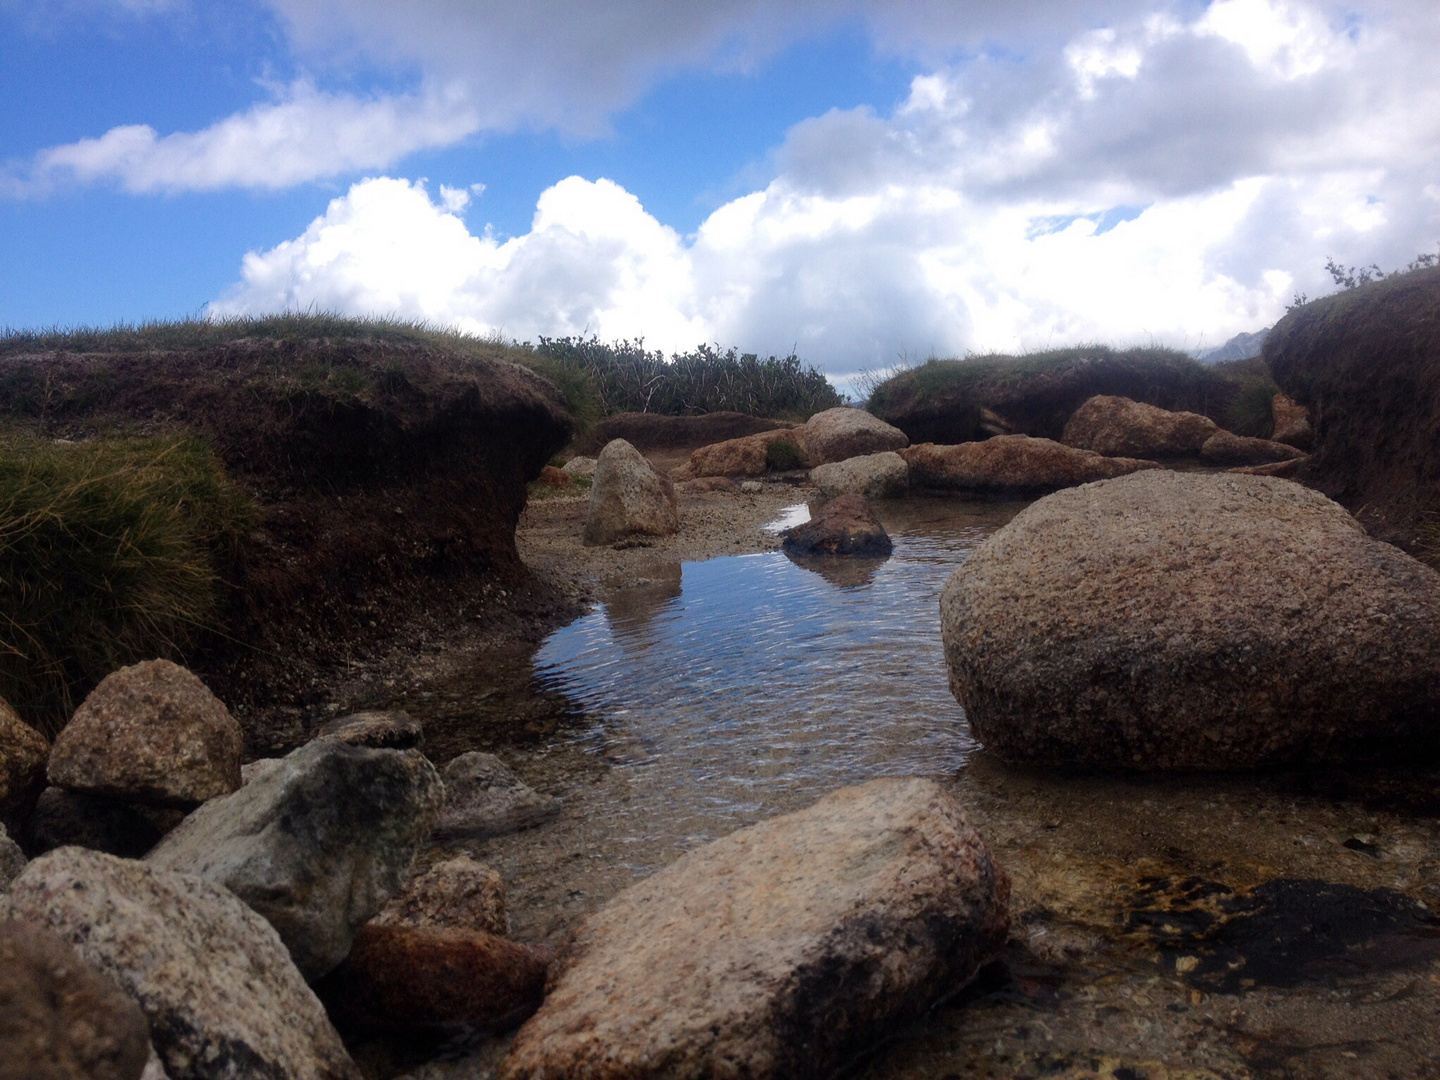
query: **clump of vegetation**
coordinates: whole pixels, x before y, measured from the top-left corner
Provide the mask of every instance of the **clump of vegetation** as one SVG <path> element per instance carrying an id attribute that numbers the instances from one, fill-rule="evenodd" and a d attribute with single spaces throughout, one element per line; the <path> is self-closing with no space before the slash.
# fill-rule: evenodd
<path id="1" fill-rule="evenodd" d="M 805 419 L 816 412 L 844 404 L 844 399 L 817 368 L 803 365 L 796 355 L 761 357 L 732 348 L 722 351 L 705 345 L 666 357 L 663 352 L 646 350 L 642 341 L 601 342 L 595 338 L 541 338 L 534 351 L 539 356 L 587 375 L 604 415 L 626 412 L 684 415 L 730 411 L 765 417 Z"/>
<path id="2" fill-rule="evenodd" d="M 1260 356 L 1214 364 L 1214 370 L 1223 378 L 1227 379 L 1234 388 L 1220 418 L 1223 427 L 1237 435 L 1268 438 L 1274 431 L 1273 400 L 1279 389 Z"/>
<path id="3" fill-rule="evenodd" d="M 787 438 L 777 438 L 767 444 L 766 451 L 766 463 L 768 471 L 777 472 L 785 472 L 803 468 L 805 461 L 804 454 L 794 440 Z"/>
<path id="4" fill-rule="evenodd" d="M 223 574 L 235 560 L 256 515 L 250 498 L 228 480 L 210 448 L 192 437 L 135 438 L 113 437 L 70 443 L 13 435 L 0 444 L 0 693 L 33 723 L 52 734 L 64 723 L 80 696 L 116 667 L 159 656 L 178 657 L 203 633 L 218 626 Z"/>

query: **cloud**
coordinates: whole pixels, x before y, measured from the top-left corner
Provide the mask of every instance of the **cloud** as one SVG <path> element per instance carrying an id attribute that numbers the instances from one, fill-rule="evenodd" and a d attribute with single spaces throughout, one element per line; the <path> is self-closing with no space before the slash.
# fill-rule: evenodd
<path id="1" fill-rule="evenodd" d="M 796 125 L 774 155 L 775 180 L 715 211 L 691 238 L 676 236 L 613 182 L 572 177 L 543 193 L 529 233 L 503 241 L 465 226 L 463 192 L 444 188 L 437 203 L 421 185 L 383 178 L 357 184 L 296 240 L 247 257 L 238 286 L 213 309 L 219 314 L 310 306 L 423 317 L 521 337 L 589 332 L 608 338 L 640 335 L 669 350 L 708 340 L 766 351 L 791 348 L 837 375 L 892 362 L 899 352 L 953 354 L 969 349 L 1020 349 L 1089 340 L 1199 347 L 1275 321 L 1296 291 L 1325 292 L 1324 258 L 1397 267 L 1439 240 L 1440 86 L 1425 75 L 1440 40 L 1440 17 L 1432 10 L 1397 8 L 1385 19 L 1337 21 L 1320 6 L 1282 0 L 1221 0 L 1187 22 L 1158 15 L 1076 34 L 1022 64 L 982 58 L 939 68 L 913 82 L 908 99 L 886 117 L 868 109 L 837 110 Z"/>

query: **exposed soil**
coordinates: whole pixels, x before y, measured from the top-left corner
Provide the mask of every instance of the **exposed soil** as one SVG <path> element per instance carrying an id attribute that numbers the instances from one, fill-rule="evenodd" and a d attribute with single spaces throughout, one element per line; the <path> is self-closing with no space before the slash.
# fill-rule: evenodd
<path id="1" fill-rule="evenodd" d="M 696 447 L 762 432 L 789 425 L 783 421 L 766 419 L 736 412 L 721 411 L 712 413 L 682 416 L 668 416 L 649 413 L 621 413 L 601 420 L 576 439 L 571 449 L 574 453 L 594 456 L 611 440 L 621 437 L 643 452 L 663 449 L 688 451 Z"/>

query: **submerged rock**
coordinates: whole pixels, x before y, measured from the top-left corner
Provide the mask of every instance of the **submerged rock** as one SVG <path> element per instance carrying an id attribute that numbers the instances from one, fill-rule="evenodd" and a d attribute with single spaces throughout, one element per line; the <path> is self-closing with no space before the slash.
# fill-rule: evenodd
<path id="1" fill-rule="evenodd" d="M 115 981 L 140 1006 L 148 1022 L 150 1038 L 171 1080 L 229 1080 L 240 1077 L 283 1077 L 287 1080 L 358 1080 L 359 1075 L 314 994 L 305 983 L 273 928 L 224 888 L 196 877 L 77 848 L 65 848 L 34 860 L 11 888 L 14 916 L 43 925 L 74 946 L 83 958 Z"/>
<path id="2" fill-rule="evenodd" d="M 1119 457 L 1108 457 L 1092 451 L 1077 449 L 1051 440 L 1019 435 L 1006 435 L 981 441 L 951 445 L 921 444 L 899 452 L 909 465 L 911 486 L 999 495 L 1021 495 L 1045 492 L 1159 467 L 1155 462 Z"/>
<path id="3" fill-rule="evenodd" d="M 788 554 L 799 556 L 851 556 L 863 558 L 883 557 L 891 553 L 892 544 L 883 526 L 876 517 L 864 497 L 852 494 L 839 496 L 823 504 L 808 521 L 789 529 L 783 534 L 782 549 Z"/>
<path id="4" fill-rule="evenodd" d="M 379 925 L 427 926 L 444 929 L 479 930 L 503 936 L 509 929 L 505 905 L 505 888 L 501 876 L 494 869 L 467 856 L 441 861 L 411 880 L 400 894 L 390 900 L 372 922 Z"/>
<path id="5" fill-rule="evenodd" d="M 435 826 L 435 835 L 442 837 L 465 836 L 479 838 L 502 835 L 544 823 L 558 815 L 562 805 L 559 799 L 535 791 L 495 755 L 476 751 L 460 755 L 446 765 L 442 774 L 445 787 L 445 806 Z"/>
<path id="6" fill-rule="evenodd" d="M 43 852 L 69 845 L 75 845 L 126 858 L 140 858 L 182 820 L 182 812 L 171 808 L 153 808 L 49 786 L 40 796 L 30 822 L 30 840 L 33 850 Z"/>
<path id="7" fill-rule="evenodd" d="M 1281 392 L 1275 394 L 1272 401 L 1273 430 L 1271 436 L 1272 441 L 1286 444 L 1307 451 L 1314 446 L 1314 432 L 1307 408 Z"/>
<path id="8" fill-rule="evenodd" d="M 951 686 L 979 740 L 1004 761 L 1143 769 L 1243 769 L 1299 762 L 1341 762 L 1372 753 L 1411 757 L 1440 749 L 1440 575 L 1389 545 L 1372 541 L 1344 509 L 1308 488 L 1282 480 L 1252 476 L 1150 472 L 1059 493 L 1035 503 L 974 551 L 946 583 L 941 602 L 942 628 Z"/>
<path id="9" fill-rule="evenodd" d="M 894 451 L 909 445 L 909 438 L 899 429 L 859 408 L 837 407 L 814 414 L 801 428 L 803 443 L 812 467 L 887 451 Z"/>
<path id="10" fill-rule="evenodd" d="M 338 718 L 322 726 L 316 734 L 316 738 L 330 739 L 372 748 L 409 749 L 423 744 L 423 727 L 404 710 L 374 710 L 359 712 Z"/>
<path id="11" fill-rule="evenodd" d="M 1201 449 L 1201 457 L 1208 462 L 1226 465 L 1256 465 L 1293 460 L 1305 457 L 1304 453 L 1292 446 L 1263 439 L 1238 436 L 1226 431 L 1219 431 L 1205 442 Z"/>
<path id="12" fill-rule="evenodd" d="M 1221 430 L 1214 421 L 1200 414 L 1189 412 L 1174 412 L 1123 397 L 1096 395 L 1080 406 L 1065 425 L 1062 441 L 1067 445 L 1111 456 L 1142 458 L 1168 457 L 1199 454 L 1206 440 Z"/>
<path id="13" fill-rule="evenodd" d="M 23 722 L 8 703 L 0 697 L 0 824 L 19 830 L 44 786 L 46 761 L 51 749 L 49 741 L 39 732 Z"/>
<path id="14" fill-rule="evenodd" d="M 909 466 L 898 453 L 887 451 L 848 459 L 819 466 L 811 470 L 809 479 L 827 499 L 847 494 L 858 495 L 868 499 L 901 498 L 909 489 Z"/>
<path id="15" fill-rule="evenodd" d="M 932 780 L 891 778 L 837 791 L 805 810 L 763 822 L 697 849 L 624 891 L 580 926 L 566 969 L 553 978 L 545 1003 L 518 1034 L 500 1074 L 506 1080 L 690 1077 L 804 1078 L 830 1075 L 851 1051 L 922 1011 L 966 980 L 1001 948 L 1008 930 L 1008 880 L 953 797 Z"/>
<path id="16" fill-rule="evenodd" d="M 674 486 L 670 478 L 662 475 L 628 442 L 618 439 L 607 444 L 600 454 L 590 494 L 583 534 L 584 543 L 591 546 L 607 544 L 629 535 L 663 536 L 676 533 L 680 529 Z"/>
<path id="17" fill-rule="evenodd" d="M 379 912 L 389 898 L 400 892 L 416 851 L 428 836 L 445 797 L 435 768 L 416 750 L 368 749 L 330 740 L 317 740 L 289 754 L 280 766 L 257 777 L 234 794 L 212 800 L 193 813 L 145 858 L 153 866 L 197 875 L 227 887 L 274 926 L 307 979 L 318 979 L 345 957 L 358 927 Z"/>
<path id="18" fill-rule="evenodd" d="M 108 675 L 84 701 L 58 737 L 49 759 L 48 776 L 53 785 L 94 795 L 186 807 L 239 788 L 243 736 L 236 720 L 195 674 L 167 660 L 153 660 L 120 669 Z"/>
<path id="19" fill-rule="evenodd" d="M 0 1079 L 18 1080 L 140 1080 L 151 1050 L 145 1016 L 111 979 L 87 964 L 68 943 L 35 922 L 0 921 Z"/>

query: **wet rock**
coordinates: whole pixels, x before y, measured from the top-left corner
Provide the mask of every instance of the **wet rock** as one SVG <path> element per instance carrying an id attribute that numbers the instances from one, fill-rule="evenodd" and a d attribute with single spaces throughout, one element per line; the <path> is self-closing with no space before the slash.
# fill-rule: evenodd
<path id="1" fill-rule="evenodd" d="M 678 482 L 676 486 L 677 492 L 686 493 L 697 493 L 720 492 L 730 493 L 737 492 L 739 488 L 732 479 L 721 476 L 712 476 Z"/>
<path id="2" fill-rule="evenodd" d="M 14 916 L 41 924 L 75 947 L 82 958 L 115 981 L 145 1012 L 151 1040 L 172 1080 L 226 1080 L 237 1077 L 284 1077 L 288 1080 L 358 1080 L 358 1074 L 314 994 L 306 985 L 274 930 L 226 889 L 191 875 L 171 873 L 150 865 L 76 848 L 64 848 L 36 859 L 11 887 Z"/>
<path id="3" fill-rule="evenodd" d="M 543 998 L 550 953 L 482 931 L 371 922 L 360 929 L 348 958 L 320 988 L 333 1013 L 345 1024 L 398 1031 L 466 1025 L 481 1031 L 504 1031 L 533 1014 Z"/>
<path id="4" fill-rule="evenodd" d="M 879 499 L 901 497 L 909 490 L 909 466 L 898 453 L 886 451 L 822 465 L 811 470 L 809 479 L 827 499 L 847 494 L 858 495 L 868 499 Z"/>
<path id="5" fill-rule="evenodd" d="M 317 740 L 289 754 L 281 767 L 270 770 L 231 795 L 213 799 L 193 813 L 145 858 L 153 866 L 196 875 L 225 886 L 274 925 L 302 973 L 313 981 L 332 969 L 348 953 L 355 931 L 401 890 L 416 851 L 428 836 L 445 797 L 435 768 L 416 750 L 368 749 L 330 740 Z"/>
<path id="6" fill-rule="evenodd" d="M 43 735 L 23 722 L 8 703 L 0 697 L 0 823 L 11 829 L 20 829 L 44 786 L 46 760 L 50 752 L 50 745 Z"/>
<path id="7" fill-rule="evenodd" d="M 375 748 L 406 749 L 418 747 L 424 742 L 422 725 L 403 710 L 375 710 L 359 712 L 335 719 L 322 726 L 316 734 L 317 738 L 333 739 L 354 745 Z"/>
<path id="8" fill-rule="evenodd" d="M 494 869 L 467 856 L 441 861 L 411 880 L 400 894 L 393 898 L 372 922 L 381 925 L 429 926 L 443 929 L 480 930 L 503 936 L 509 928 L 505 905 L 505 887 L 500 875 Z"/>
<path id="9" fill-rule="evenodd" d="M 17 842 L 8 836 L 4 826 L 0 824 L 0 892 L 6 890 L 12 880 L 22 872 L 27 862 L 26 856 Z"/>
<path id="10" fill-rule="evenodd" d="M 951 684 L 976 737 L 1004 761 L 1144 769 L 1242 769 L 1298 762 L 1341 762 L 1373 755 L 1414 757 L 1440 749 L 1440 575 L 1389 545 L 1373 541 L 1341 507 L 1299 484 L 1265 477 L 1163 473 L 1147 473 L 1063 492 L 1035 503 L 973 552 L 946 584 L 941 601 L 942 628 Z"/>
<path id="11" fill-rule="evenodd" d="M 574 476 L 562 468 L 548 465 L 543 466 L 537 481 L 545 486 L 557 488 L 566 488 L 574 485 Z"/>
<path id="12" fill-rule="evenodd" d="M 679 525 L 674 485 L 668 477 L 662 475 L 628 442 L 617 439 L 608 444 L 600 454 L 590 495 L 583 535 L 584 543 L 590 546 L 607 544 L 626 536 L 639 535 L 662 536 L 677 533 Z"/>
<path id="13" fill-rule="evenodd" d="M 436 837 L 468 837 L 479 838 L 502 835 L 541 824 L 557 816 L 562 806 L 560 799 L 534 791 L 495 755 L 481 752 L 470 752 L 458 756 L 446 765 L 442 774 L 445 787 L 445 806 L 435 826 Z"/>
<path id="14" fill-rule="evenodd" d="M 243 733 L 225 707 L 192 672 L 169 661 L 155 659 L 112 672 L 87 697 L 58 737 L 49 758 L 48 777 L 55 786 L 96 795 L 186 807 L 239 788 Z"/>
<path id="15" fill-rule="evenodd" d="M 1207 462 L 1224 465 L 1256 465 L 1297 459 L 1305 456 L 1302 451 L 1286 444 L 1263 439 L 1238 436 L 1221 430 L 1206 441 L 1201 450 L 1201 456 Z"/>
<path id="16" fill-rule="evenodd" d="M 845 407 L 838 407 L 815 413 L 802 427 L 803 442 L 811 464 L 817 466 L 839 462 L 852 458 L 901 449 L 909 445 L 909 438 L 899 429 L 861 409 Z"/>
<path id="17" fill-rule="evenodd" d="M 34 851 L 43 852 L 69 845 L 75 845 L 127 858 L 140 858 L 182 820 L 184 814 L 180 810 L 150 808 L 100 796 L 89 795 L 51 786 L 42 793 L 30 822 L 30 842 Z"/>
<path id="18" fill-rule="evenodd" d="M 573 1080 L 649 1076 L 813 1077 L 830 1075 L 849 1052 L 918 1013 L 969 978 L 1002 947 L 1007 934 L 1009 883 L 953 796 L 931 780 L 887 778 L 835 792 L 805 810 L 766 821 L 699 848 L 621 893 L 581 925 L 565 969 L 553 977 L 544 1006 L 521 1030 L 501 1071 L 506 1080 L 564 1076 Z"/>
<path id="19" fill-rule="evenodd" d="M 578 456 L 570 459 L 562 468 L 574 479 L 593 479 L 597 465 L 597 458 L 585 456 Z"/>
<path id="20" fill-rule="evenodd" d="M 788 554 L 799 556 L 849 556 L 871 558 L 889 555 L 892 549 L 890 538 L 864 498 L 858 495 L 842 495 L 823 504 L 809 521 L 789 529 L 783 534 L 782 549 Z"/>
<path id="21" fill-rule="evenodd" d="M 139 1080 L 150 1054 L 146 1017 L 112 980 L 86 963 L 68 943 L 43 927 L 30 922 L 0 921 L 0 1080 Z"/>
<path id="22" fill-rule="evenodd" d="M 693 450 L 687 463 L 671 474 L 679 481 L 711 476 L 760 476 L 774 470 L 777 462 L 788 468 L 803 468 L 809 465 L 803 430 L 799 428 L 780 428 L 712 444 Z M 789 446 L 772 449 L 772 444 L 789 444 Z"/>
<path id="23" fill-rule="evenodd" d="M 1087 400 L 1067 421 L 1061 439 L 1067 445 L 1111 456 L 1139 458 L 1169 457 L 1199 454 L 1205 441 L 1221 430 L 1214 421 L 1200 414 L 1189 412 L 1174 412 L 1119 396 L 1097 395 Z"/>
<path id="24" fill-rule="evenodd" d="M 1308 451 L 1314 447 L 1314 431 L 1311 423 L 1308 409 L 1280 391 L 1272 398 L 1272 413 L 1274 424 L 1270 440 Z"/>
<path id="25" fill-rule="evenodd" d="M 1119 457 L 1108 457 L 1092 451 L 1077 449 L 1051 440 L 1019 435 L 999 436 L 984 441 L 949 445 L 924 443 L 899 452 L 910 466 L 910 486 L 998 495 L 1036 494 L 1159 467 L 1155 462 Z"/>

